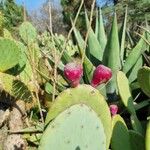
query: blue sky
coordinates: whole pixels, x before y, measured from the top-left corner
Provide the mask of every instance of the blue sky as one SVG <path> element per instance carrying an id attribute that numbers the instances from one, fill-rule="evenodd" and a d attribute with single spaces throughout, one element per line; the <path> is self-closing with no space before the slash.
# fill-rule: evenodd
<path id="1" fill-rule="evenodd" d="M 15 1 L 19 4 L 23 4 L 24 1 L 25 1 L 25 4 L 27 8 L 27 10 L 31 11 L 36 9 L 40 7 L 42 4 L 43 3 L 47 0 L 18 0 L 17 0 Z M 97 6 L 99 6 L 99 7 L 104 5 L 104 3 L 105 5 L 107 1 L 110 1 L 108 0 L 96 0 Z M 58 5 L 59 6 L 61 0 L 51 0 L 51 2 L 55 4 L 57 6 Z"/>
<path id="2" fill-rule="evenodd" d="M 25 1 L 25 4 L 27 8 L 29 11 L 39 8 L 42 4 L 43 3 L 47 0 L 44 0 L 16 0 L 16 3 L 20 4 L 24 4 L 22 3 Z M 51 1 L 55 3 L 55 4 L 59 4 L 60 0 L 53 0 Z"/>

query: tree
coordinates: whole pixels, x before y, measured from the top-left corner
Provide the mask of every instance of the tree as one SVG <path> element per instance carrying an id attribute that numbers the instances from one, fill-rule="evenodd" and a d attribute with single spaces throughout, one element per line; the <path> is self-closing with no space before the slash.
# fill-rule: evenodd
<path id="1" fill-rule="evenodd" d="M 63 19 L 66 24 L 68 24 L 68 28 L 69 26 L 68 30 L 70 29 L 71 25 L 71 18 L 73 21 L 75 17 L 80 5 L 81 1 L 82 0 L 61 0 L 61 4 L 63 8 L 63 14 L 64 18 L 63 16 L 64 19 Z M 78 17 L 76 25 L 79 30 L 81 31 L 85 30 L 85 16 L 84 12 L 85 10 L 83 6 L 81 10 L 81 11 Z M 89 14 L 90 10 L 91 10 L 91 6 L 93 2 L 93 0 L 84 0 L 84 5 L 86 9 L 88 14 Z"/>
<path id="2" fill-rule="evenodd" d="M 63 22 L 62 10 L 54 5 L 54 3 L 49 3 L 49 0 L 48 0 L 41 6 L 40 10 L 39 8 L 37 13 L 37 11 L 34 11 L 30 14 L 31 20 L 38 30 L 38 31 L 42 32 L 48 29 L 50 25 L 50 13 L 51 15 L 51 20 L 52 28 L 54 33 L 64 33 L 65 35 L 65 28 L 66 28 Z"/>
<path id="3" fill-rule="evenodd" d="M 117 13 L 118 22 L 121 23 L 123 20 L 125 11 L 125 7 L 128 6 L 128 23 L 129 27 L 134 31 L 138 24 L 139 25 L 143 25 L 141 24 L 145 23 L 145 19 L 146 17 L 149 22 L 150 20 L 150 1 L 148 0 L 107 0 L 96 0 L 96 6 L 101 8 L 103 12 L 104 18 L 106 22 L 106 26 L 109 26 L 111 21 L 112 21 L 112 15 L 115 10 Z M 75 19 L 74 18 L 79 7 L 81 0 L 61 0 L 61 2 L 63 9 L 64 21 L 70 26 L 71 26 L 70 19 L 71 18 Z M 83 8 L 79 16 L 77 23 L 77 28 L 82 30 L 83 29 L 85 28 L 84 19 L 84 8 Z M 90 11 L 91 5 L 93 1 L 94 0 L 85 0 L 84 3 L 88 11 Z"/>
<path id="4" fill-rule="evenodd" d="M 6 1 L 1 1 L 0 4 L 0 10 L 4 16 L 5 20 L 4 18 L 4 24 L 5 28 L 6 28 L 12 31 L 16 29 L 15 28 L 23 22 L 23 6 L 19 6 L 13 1 L 15 0 L 4 0 Z"/>
<path id="5" fill-rule="evenodd" d="M 105 6 L 101 9 L 103 9 L 103 13 L 105 20 L 107 20 L 106 26 L 108 27 L 110 26 L 110 22 L 112 22 L 112 15 L 115 10 L 117 14 L 117 20 L 120 24 L 121 26 L 122 20 L 123 22 L 126 6 L 128 11 L 127 22 L 127 26 L 128 30 L 132 36 L 133 38 L 137 39 L 140 37 L 135 34 L 135 31 L 141 33 L 139 32 L 144 31 L 139 28 L 139 26 L 144 26 L 146 25 L 146 21 L 145 21 L 146 19 L 149 25 L 150 21 L 150 1 L 148 0 L 118 0 L 114 5 L 110 6 Z"/>

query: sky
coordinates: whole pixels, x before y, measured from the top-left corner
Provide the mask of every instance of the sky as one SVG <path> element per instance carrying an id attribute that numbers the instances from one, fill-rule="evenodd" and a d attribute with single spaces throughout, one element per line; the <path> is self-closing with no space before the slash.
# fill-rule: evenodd
<path id="1" fill-rule="evenodd" d="M 19 4 L 23 4 L 24 1 L 25 3 L 25 7 L 26 5 L 27 10 L 31 11 L 39 8 L 42 4 L 43 3 L 47 0 L 17 0 L 15 1 Z M 112 1 L 110 0 L 96 0 L 97 6 L 100 7 L 104 5 L 109 1 Z M 53 3 L 55 4 L 53 5 L 60 7 L 60 1 L 62 0 L 49 0 Z"/>
<path id="2" fill-rule="evenodd" d="M 16 3 L 19 4 L 23 4 L 24 1 L 25 3 L 26 8 L 27 6 L 27 10 L 31 11 L 39 8 L 46 0 L 16 0 Z M 61 4 L 60 3 L 60 0 L 51 0 L 51 2 L 53 2 L 57 5 Z"/>

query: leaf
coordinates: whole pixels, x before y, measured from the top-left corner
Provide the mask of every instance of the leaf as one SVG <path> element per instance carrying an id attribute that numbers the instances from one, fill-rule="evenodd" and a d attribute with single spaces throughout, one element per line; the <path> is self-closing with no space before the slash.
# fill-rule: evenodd
<path id="1" fill-rule="evenodd" d="M 63 51 L 63 49 L 64 51 L 63 54 L 61 59 L 64 64 L 68 63 L 68 62 L 72 61 L 72 57 L 66 52 L 66 49 L 65 51 L 64 48 L 65 45 L 63 44 L 64 45 L 60 44 L 60 43 L 58 38 L 56 37 L 54 37 L 54 42 L 56 43 L 52 43 L 58 45 L 56 47 L 53 45 L 53 48 L 57 49 L 56 48 L 57 47 L 60 53 Z"/>
<path id="2" fill-rule="evenodd" d="M 98 64 L 102 61 L 103 53 L 102 49 L 95 34 L 94 33 L 94 32 L 91 27 L 91 25 L 89 28 L 89 22 L 87 14 L 85 12 L 86 22 L 87 29 L 90 28 L 89 31 L 90 29 L 88 37 L 88 42 L 87 55 L 91 56 L 90 57 L 90 59 L 94 64 L 95 65 L 100 65 Z"/>
<path id="3" fill-rule="evenodd" d="M 129 83 L 131 83 L 137 79 L 137 76 L 138 70 L 142 67 L 143 63 L 142 55 L 137 61 L 136 63 L 131 70 L 129 76 L 128 77 Z"/>
<path id="4" fill-rule="evenodd" d="M 83 67 L 84 69 L 84 78 L 86 83 L 89 84 L 91 81 L 92 75 L 93 77 L 93 72 L 95 68 L 91 61 L 88 59 L 86 55 L 84 57 Z M 74 30 L 75 37 L 79 46 L 80 54 L 83 58 L 84 48 L 84 41 L 79 31 L 74 27 L 73 31 Z"/>
<path id="5" fill-rule="evenodd" d="M 115 13 L 114 18 L 111 30 L 107 44 L 105 50 L 103 59 L 103 63 L 110 68 L 111 68 L 113 75 L 111 81 L 108 83 L 107 88 L 107 93 L 113 93 L 117 90 L 116 81 L 116 77 L 117 73 L 119 70 L 121 66 L 120 63 L 120 55 L 119 40 L 118 35 L 117 20 L 116 15 Z"/>
<path id="6" fill-rule="evenodd" d="M 96 19 L 95 30 L 95 34 L 98 39 L 98 28 L 99 24 L 98 15 L 98 10 L 96 8 Z"/>
<path id="7" fill-rule="evenodd" d="M 100 44 L 100 46 L 102 47 L 103 53 L 104 51 L 106 46 L 107 40 L 105 32 L 103 19 L 101 9 L 99 9 L 99 19 L 98 23 L 99 21 L 98 28 L 98 40 Z"/>
<path id="8" fill-rule="evenodd" d="M 150 105 L 150 99 L 146 100 L 145 100 L 137 104 L 134 105 L 136 106 L 134 106 L 136 111 L 141 109 L 145 107 Z"/>
<path id="9" fill-rule="evenodd" d="M 120 35 L 121 33 L 120 42 L 121 46 L 120 51 L 120 57 L 122 65 L 123 67 L 124 61 L 124 56 L 125 44 L 126 32 L 127 18 L 127 7 L 126 10 L 123 24 L 120 32 L 121 32 Z"/>
<path id="10" fill-rule="evenodd" d="M 123 71 L 124 73 L 128 73 L 129 71 L 135 64 L 141 55 L 144 51 L 145 49 L 144 50 L 142 49 L 144 45 L 145 41 L 141 38 L 139 42 L 137 44 L 132 50 L 127 58 L 126 57 L 125 63 L 123 67 Z"/>

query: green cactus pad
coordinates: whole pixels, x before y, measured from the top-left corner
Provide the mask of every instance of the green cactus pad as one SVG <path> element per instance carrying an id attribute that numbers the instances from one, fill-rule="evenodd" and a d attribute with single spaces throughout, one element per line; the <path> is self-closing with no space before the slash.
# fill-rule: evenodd
<path id="1" fill-rule="evenodd" d="M 132 150 L 145 150 L 144 139 L 144 137 L 140 134 L 133 130 L 129 130 L 130 140 Z"/>
<path id="2" fill-rule="evenodd" d="M 128 80 L 126 76 L 123 72 L 119 71 L 117 74 L 117 80 L 118 90 L 122 101 L 125 106 L 131 114 L 135 114 L 134 106 L 133 103 L 133 99 L 131 94 Z"/>
<path id="3" fill-rule="evenodd" d="M 146 95 L 150 97 L 150 67 L 145 66 L 139 70 L 138 75 L 138 81 L 140 85 L 141 88 Z"/>
<path id="4" fill-rule="evenodd" d="M 0 90 L 4 90 L 4 91 L 12 96 L 17 99 L 28 101 L 31 101 L 32 99 L 32 95 L 30 91 L 26 85 L 22 82 L 18 80 L 13 76 L 3 73 L 0 73 Z"/>
<path id="5" fill-rule="evenodd" d="M 22 23 L 22 24 L 19 29 L 19 33 L 23 41 L 27 44 L 34 42 L 36 40 L 36 36 L 37 36 L 36 30 L 31 23 L 27 22 L 26 22 Z"/>
<path id="6" fill-rule="evenodd" d="M 96 113 L 89 107 L 83 104 L 76 104 L 67 109 L 56 117 L 48 126 L 45 131 L 43 135 L 40 143 L 39 150 L 76 150 L 78 149 L 83 150 L 106 150 L 106 137 L 104 131 L 103 125 Z"/>
<path id="7" fill-rule="evenodd" d="M 16 43 L 13 41 L 9 39 L 0 38 L 0 72 L 4 72 L 9 69 L 13 67 L 19 62 L 20 56 L 20 50 Z"/>
<path id="8" fill-rule="evenodd" d="M 146 147 L 146 150 L 150 150 L 150 121 L 149 119 L 147 126 L 146 135 L 145 139 L 146 143 L 145 141 L 146 146 L 145 144 Z"/>
<path id="9" fill-rule="evenodd" d="M 111 146 L 112 150 L 132 150 L 131 147 L 130 142 L 130 138 L 128 130 L 126 125 L 123 119 L 120 115 L 116 115 L 115 117 L 114 115 L 112 122 L 113 130 L 112 135 Z"/>
<path id="10" fill-rule="evenodd" d="M 89 85 L 79 85 L 79 86 L 75 88 L 71 88 L 66 90 L 59 95 L 53 104 L 48 113 L 46 120 L 46 126 L 52 120 L 59 114 L 65 110 L 73 105 L 78 104 L 84 104 L 92 108 L 97 114 L 102 122 L 106 136 L 107 144 L 107 149 L 109 146 L 111 135 L 111 117 L 110 113 L 109 108 L 104 98 L 99 92 L 99 91 Z"/>
<path id="11" fill-rule="evenodd" d="M 10 31 L 5 28 L 3 30 L 3 37 L 9 39 L 13 39 L 11 40 L 15 39 L 13 38 Z"/>
<path id="12" fill-rule="evenodd" d="M 126 76 L 123 72 L 119 71 L 117 75 L 117 82 L 119 94 L 121 98 L 121 100 L 124 105 L 128 110 L 131 115 L 131 121 L 133 129 L 134 129 L 140 133 L 143 134 L 143 129 L 140 122 L 137 117 L 136 114 L 136 113 L 133 103 L 133 99 L 131 94 L 128 80 Z"/>

